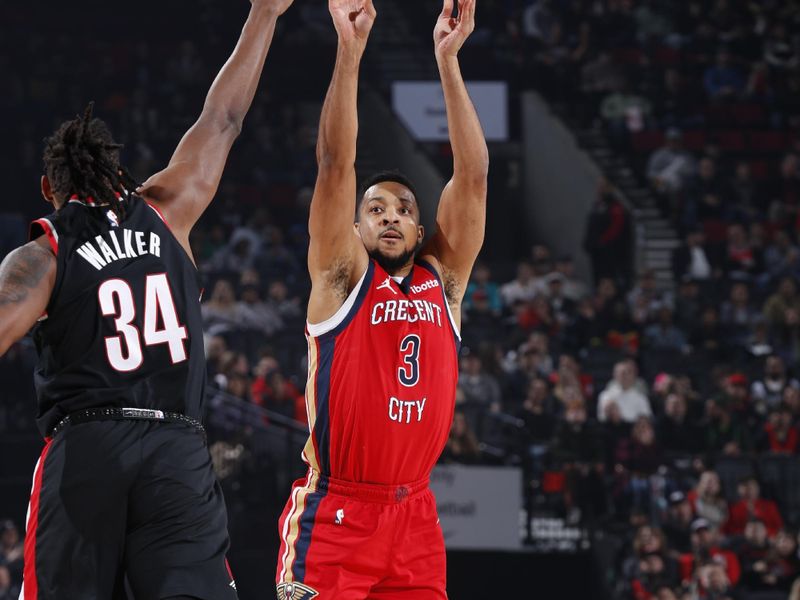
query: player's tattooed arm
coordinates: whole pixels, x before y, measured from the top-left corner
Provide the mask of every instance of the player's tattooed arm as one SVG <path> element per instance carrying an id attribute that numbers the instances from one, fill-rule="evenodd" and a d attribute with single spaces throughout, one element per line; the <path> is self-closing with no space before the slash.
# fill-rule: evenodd
<path id="1" fill-rule="evenodd" d="M 46 245 L 39 241 L 33 241 L 10 253 L 0 265 L 0 355 L 4 354 L 11 345 L 26 334 L 46 310 L 55 283 L 56 267 L 56 258 Z"/>
<path id="2" fill-rule="evenodd" d="M 475 260 L 483 244 L 485 230 L 487 185 L 489 161 L 488 150 L 478 115 L 467 91 L 460 69 L 458 53 L 475 26 L 475 0 L 458 0 L 458 16 L 453 18 L 454 0 L 443 0 L 443 10 L 437 21 L 434 33 L 435 53 L 445 99 L 450 139 L 453 155 L 453 176 L 446 186 L 440 199 L 436 220 L 437 230 L 421 253 L 435 258 L 440 265 L 440 274 L 452 280 L 448 297 L 451 304 L 460 304 Z M 458 321 L 458 313 L 454 310 L 454 315 Z"/>

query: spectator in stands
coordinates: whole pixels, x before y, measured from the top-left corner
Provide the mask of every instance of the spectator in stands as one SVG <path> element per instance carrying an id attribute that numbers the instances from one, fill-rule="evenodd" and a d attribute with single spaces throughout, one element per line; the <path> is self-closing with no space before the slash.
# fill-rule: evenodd
<path id="1" fill-rule="evenodd" d="M 677 295 L 675 299 L 675 322 L 682 330 L 690 332 L 692 331 L 700 317 L 701 310 L 703 306 L 703 299 L 698 282 L 690 278 L 685 278 L 678 281 L 678 286 Z"/>
<path id="2" fill-rule="evenodd" d="M 733 63 L 733 57 L 728 49 L 723 48 L 718 51 L 715 64 L 705 71 L 703 79 L 705 89 L 709 99 L 713 101 L 726 101 L 733 100 L 742 94 L 744 89 L 745 81 L 743 74 Z"/>
<path id="3" fill-rule="evenodd" d="M 719 242 L 724 234 L 723 220 L 725 216 L 725 208 L 723 204 L 724 188 L 723 182 L 719 175 L 715 160 L 709 156 L 705 156 L 699 162 L 697 174 L 691 181 L 687 187 L 686 202 L 684 209 L 684 223 L 689 226 L 701 225 L 712 243 Z"/>
<path id="4" fill-rule="evenodd" d="M 695 517 L 691 505 L 686 496 L 682 491 L 674 491 L 669 494 L 667 510 L 662 522 L 662 527 L 670 548 L 679 553 L 687 553 L 691 551 L 691 542 L 690 527 Z"/>
<path id="5" fill-rule="evenodd" d="M 600 106 L 600 115 L 608 126 L 610 135 L 620 146 L 626 141 L 629 133 L 641 131 L 646 127 L 652 111 L 652 105 L 650 101 L 634 90 L 628 81 L 624 80 L 622 85 L 603 99 Z"/>
<path id="6" fill-rule="evenodd" d="M 793 416 L 791 410 L 786 406 L 777 406 L 770 411 L 766 424 L 763 427 L 763 432 L 757 448 L 763 452 L 777 454 L 793 455 L 797 453 L 800 440 L 797 428 L 793 422 Z"/>
<path id="7" fill-rule="evenodd" d="M 670 350 L 680 352 L 688 351 L 686 335 L 673 323 L 673 312 L 669 306 L 662 306 L 658 312 L 658 320 L 646 328 L 644 335 L 644 344 L 649 348 L 657 350 Z"/>
<path id="8" fill-rule="evenodd" d="M 709 361 L 726 361 L 730 355 L 730 344 L 728 340 L 728 333 L 720 322 L 718 313 L 715 306 L 710 305 L 703 308 L 700 317 L 700 321 L 689 335 L 689 343 L 694 350 L 698 359 Z"/>
<path id="9" fill-rule="evenodd" d="M 624 70 L 612 58 L 610 53 L 606 52 L 600 52 L 596 58 L 587 62 L 581 71 L 580 81 L 582 89 L 587 93 L 594 95 L 612 92 L 614 90 L 619 89 L 624 85 L 625 75 Z"/>
<path id="10" fill-rule="evenodd" d="M 464 413 L 459 410 L 455 412 L 450 434 L 441 458 L 441 462 L 453 462 L 465 464 L 473 464 L 479 462 L 480 458 L 480 447 L 476 436 L 469 426 Z"/>
<path id="11" fill-rule="evenodd" d="M 23 563 L 24 553 L 24 544 L 19 531 L 14 522 L 9 519 L 0 521 L 0 568 L 5 568 L 9 574 L 11 582 L 18 582 L 22 580 Z M 0 575 L 0 598 L 2 598 L 2 575 Z M 17 598 L 12 593 L 9 597 Z M 13 583 L 9 583 L 10 587 L 13 588 Z M 20 592 L 17 587 L 17 594 Z"/>
<path id="12" fill-rule="evenodd" d="M 692 155 L 683 148 L 681 132 L 675 128 L 669 128 L 665 134 L 666 144 L 652 153 L 648 161 L 646 169 L 646 176 L 656 191 L 673 197 L 683 192 L 697 168 L 696 162 Z"/>
<path id="13" fill-rule="evenodd" d="M 10 570 L 4 565 L 0 565 L 0 600 L 18 600 L 21 590 L 19 585 L 12 577 Z"/>
<path id="14" fill-rule="evenodd" d="M 764 254 L 765 267 L 770 280 L 777 280 L 785 277 L 800 278 L 800 251 L 790 235 L 785 230 L 780 230 L 775 233 L 772 243 L 766 247 Z"/>
<path id="15" fill-rule="evenodd" d="M 662 87 L 659 94 L 654 98 L 655 112 L 662 127 L 667 127 L 667 137 L 669 138 L 671 131 L 674 139 L 676 132 L 680 137 L 680 133 L 677 127 L 691 127 L 700 123 L 699 110 L 699 100 L 688 79 L 678 68 L 667 68 L 664 72 Z M 681 191 L 681 187 L 668 191 Z M 648 178 L 650 173 L 648 168 Z"/>
<path id="16" fill-rule="evenodd" d="M 754 559 L 746 566 L 744 572 L 748 590 L 757 593 L 774 592 L 781 593 L 783 598 L 788 593 L 798 573 L 798 560 L 796 552 L 796 542 L 793 535 L 781 529 L 764 552 L 760 547 L 748 548 Z"/>
<path id="17" fill-rule="evenodd" d="M 786 24 L 782 21 L 778 20 L 772 25 L 764 44 L 764 59 L 770 66 L 775 68 L 780 72 L 796 69 L 800 63 L 800 55 L 798 55 L 797 40 L 791 38 L 787 29 Z"/>
<path id="18" fill-rule="evenodd" d="M 241 305 L 237 303 L 233 285 L 229 280 L 219 279 L 214 285 L 210 299 L 201 306 L 204 329 L 210 335 L 226 334 L 238 330 L 242 325 L 244 318 Z"/>
<path id="19" fill-rule="evenodd" d="M 550 442 L 554 435 L 556 423 L 552 402 L 547 402 L 550 400 L 548 386 L 545 380 L 538 378 L 531 381 L 527 395 L 517 415 L 524 421 L 528 443 L 535 444 L 541 444 Z"/>
<path id="20" fill-rule="evenodd" d="M 673 251 L 672 258 L 672 270 L 675 281 L 680 282 L 689 279 L 702 282 L 721 276 L 721 268 L 719 256 L 711 247 L 705 244 L 705 236 L 701 229 L 692 229 L 687 233 L 684 244 Z"/>
<path id="21" fill-rule="evenodd" d="M 744 224 L 758 220 L 764 215 L 766 210 L 765 201 L 761 187 L 752 176 L 752 171 L 748 162 L 740 161 L 736 163 L 735 176 L 731 178 L 726 190 L 726 205 L 727 220 L 738 222 Z"/>
<path id="22" fill-rule="evenodd" d="M 782 400 L 785 388 L 790 387 L 800 390 L 800 381 L 788 375 L 784 361 L 780 356 L 774 354 L 767 357 L 764 365 L 763 376 L 753 381 L 751 388 L 751 395 L 754 402 L 763 404 L 762 415 L 769 409 L 777 407 Z"/>
<path id="23" fill-rule="evenodd" d="M 299 297 L 290 297 L 288 286 L 281 280 L 275 280 L 270 283 L 268 291 L 267 304 L 271 309 L 277 313 L 282 320 L 294 320 L 302 318 L 303 314 Z"/>
<path id="24" fill-rule="evenodd" d="M 742 571 L 741 584 L 751 590 L 760 588 L 766 565 L 766 560 L 770 551 L 770 543 L 766 527 L 762 521 L 756 518 L 752 518 L 747 523 L 742 537 L 734 540 L 733 546 L 741 563 Z"/>
<path id="25" fill-rule="evenodd" d="M 562 327 L 571 323 L 575 314 L 576 307 L 574 301 L 566 297 L 564 291 L 565 278 L 561 273 L 554 271 L 545 276 L 544 279 L 547 286 L 547 290 L 544 296 L 549 304 L 551 313 L 557 321 Z"/>
<path id="26" fill-rule="evenodd" d="M 730 339 L 740 344 L 745 342 L 753 325 L 757 321 L 759 314 L 750 302 L 750 290 L 747 284 L 743 282 L 736 282 L 731 287 L 728 299 L 722 305 L 720 316 L 720 321 Z"/>
<path id="27" fill-rule="evenodd" d="M 678 455 L 687 455 L 698 450 L 697 440 L 699 432 L 689 418 L 687 400 L 681 393 L 673 392 L 666 396 L 663 414 L 658 420 L 658 437 L 665 451 Z"/>
<path id="28" fill-rule="evenodd" d="M 702 472 L 695 487 L 687 493 L 687 499 L 690 503 L 695 516 L 705 519 L 713 530 L 719 530 L 728 518 L 728 506 L 722 492 L 722 488 L 719 476 L 715 471 L 708 469 Z"/>
<path id="29" fill-rule="evenodd" d="M 646 392 L 647 388 L 637 377 L 637 369 L 635 363 L 631 359 L 619 362 L 614 366 L 614 378 L 599 395 L 597 417 L 600 422 L 606 421 L 606 408 L 611 403 L 618 405 L 623 422 L 633 423 L 641 416 L 651 417 L 652 412 Z"/>
<path id="30" fill-rule="evenodd" d="M 797 292 L 797 285 L 795 281 L 792 277 L 784 277 L 780 282 L 778 289 L 774 294 L 769 297 L 764 306 L 764 314 L 770 327 L 774 332 L 783 327 L 786 323 L 786 314 L 788 309 L 800 312 L 800 296 Z"/>
<path id="31" fill-rule="evenodd" d="M 627 582 L 630 582 L 630 590 L 625 591 L 634 594 L 634 598 L 649 598 L 652 591 L 660 585 L 664 580 L 675 579 L 676 565 L 668 557 L 668 550 L 664 533 L 659 529 L 645 524 L 637 529 L 632 541 L 632 551 L 622 564 L 622 572 Z"/>
<path id="32" fill-rule="evenodd" d="M 471 279 L 468 285 L 462 305 L 468 316 L 474 305 L 474 297 L 476 293 L 481 292 L 484 294 L 485 301 L 488 305 L 489 312 L 496 317 L 500 316 L 502 309 L 502 302 L 498 285 L 491 280 L 491 271 L 489 267 L 486 263 L 478 262 L 473 270 Z"/>
<path id="33" fill-rule="evenodd" d="M 543 369 L 543 358 L 541 352 L 530 343 L 524 343 L 518 351 L 510 352 L 506 359 L 513 361 L 504 368 L 508 370 L 503 380 L 504 384 L 504 400 L 505 408 L 513 412 L 514 408 L 519 406 L 530 391 L 530 385 L 547 373 Z M 548 409 L 555 408 L 548 405 Z"/>
<path id="34" fill-rule="evenodd" d="M 575 276 L 575 268 L 574 259 L 569 255 L 562 255 L 557 258 L 555 262 L 555 272 L 559 273 L 563 278 L 563 295 L 573 302 L 577 302 L 586 297 L 589 291 L 585 283 Z"/>
<path id="35" fill-rule="evenodd" d="M 783 520 L 774 501 L 761 498 L 760 493 L 760 484 L 755 476 L 746 476 L 740 482 L 737 489 L 740 499 L 730 507 L 729 517 L 723 528 L 723 532 L 727 535 L 742 535 L 747 523 L 753 517 L 763 521 L 770 537 L 775 535 L 783 526 Z"/>
<path id="36" fill-rule="evenodd" d="M 626 209 L 619 199 L 617 190 L 606 180 L 602 178 L 598 184 L 597 198 L 589 214 L 582 247 L 589 254 L 592 264 L 593 279 L 596 285 L 604 277 L 624 285 L 630 278 L 630 253 L 632 238 L 632 227 L 630 217 Z"/>
<path id="37" fill-rule="evenodd" d="M 577 389 L 573 394 L 566 394 L 571 398 L 565 408 L 563 418 L 557 427 L 553 447 L 553 454 L 563 468 L 565 475 L 564 500 L 568 521 L 576 523 L 586 516 L 602 515 L 605 511 L 605 492 L 602 478 L 603 462 L 603 446 L 599 434 L 588 421 L 585 405 Z"/>
<path id="38" fill-rule="evenodd" d="M 727 243 L 724 267 L 726 274 L 730 279 L 749 282 L 754 280 L 759 273 L 763 272 L 763 255 L 760 248 L 752 243 L 743 227 L 738 224 L 731 224 L 727 230 Z"/>
<path id="39" fill-rule="evenodd" d="M 559 399 L 562 403 L 566 402 L 564 391 L 573 388 L 578 390 L 582 398 L 589 398 L 593 396 L 594 392 L 593 380 L 591 375 L 581 372 L 580 365 L 573 355 L 563 353 L 559 356 L 558 363 L 558 369 L 550 374 L 548 378 L 553 387 L 554 396 Z"/>
<path id="40" fill-rule="evenodd" d="M 260 287 L 256 284 L 251 283 L 242 287 L 240 295 L 241 299 L 239 303 L 240 317 L 240 325 L 245 329 L 258 331 L 267 336 L 271 335 L 283 327 L 282 320 L 274 307 L 262 300 Z"/>
<path id="41" fill-rule="evenodd" d="M 706 441 L 706 453 L 711 456 L 723 455 L 737 456 L 749 450 L 751 446 L 751 440 L 746 427 L 738 418 L 734 418 L 731 408 L 718 399 L 707 399 L 706 404 L 706 417 L 704 425 Z"/>
<path id="42" fill-rule="evenodd" d="M 654 430 L 649 418 L 642 416 L 633 425 L 630 439 L 626 440 L 617 450 L 617 464 L 625 467 L 626 471 L 627 482 L 625 491 L 633 507 L 649 512 L 655 510 L 651 503 L 651 491 L 650 478 L 664 462 L 663 456 L 660 445 L 656 439 Z"/>
<path id="43" fill-rule="evenodd" d="M 722 567 L 722 575 L 726 576 L 728 581 L 735 585 L 739 581 L 741 574 L 741 567 L 737 557 L 733 552 L 722 548 L 718 533 L 704 518 L 697 518 L 691 524 L 691 543 L 692 549 L 690 553 L 682 554 L 679 558 L 681 579 L 686 582 L 690 582 L 696 577 L 700 580 L 701 584 L 705 589 L 709 589 L 709 579 L 703 581 L 702 568 L 710 563 Z"/>
<path id="44" fill-rule="evenodd" d="M 797 154 L 788 153 L 781 162 L 778 177 L 774 178 L 770 191 L 771 204 L 769 210 L 769 217 L 776 227 L 796 230 L 798 226 L 798 218 L 800 207 L 800 159 Z"/>
<path id="45" fill-rule="evenodd" d="M 627 299 L 634 322 L 642 324 L 646 323 L 656 318 L 659 312 L 662 307 L 672 305 L 671 298 L 664 292 L 659 289 L 654 270 L 647 270 L 641 274 L 636 285 L 629 293 Z"/>
<path id="46" fill-rule="evenodd" d="M 499 384 L 494 376 L 485 372 L 482 358 L 474 352 L 470 352 L 461 358 L 461 370 L 458 385 L 464 393 L 466 402 L 474 406 L 478 406 L 493 411 L 499 411 L 501 406 L 501 394 Z"/>
<path id="47" fill-rule="evenodd" d="M 500 295 L 506 307 L 512 307 L 518 302 L 530 302 L 536 295 L 537 282 L 534 275 L 533 267 L 529 261 L 523 261 L 517 264 L 517 274 L 515 279 L 505 284 L 500 287 Z"/>

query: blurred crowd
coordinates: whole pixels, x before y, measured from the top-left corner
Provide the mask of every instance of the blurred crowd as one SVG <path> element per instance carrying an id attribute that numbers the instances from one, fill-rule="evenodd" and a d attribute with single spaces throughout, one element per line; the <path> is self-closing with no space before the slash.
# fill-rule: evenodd
<path id="1" fill-rule="evenodd" d="M 628 157 L 686 241 L 672 255 L 673 282 L 667 286 L 651 272 L 636 273 L 631 259 L 633 222 L 609 183 L 602 182 L 587 222 L 584 249 L 592 258 L 593 278 L 576 277 L 574 258 L 534 243 L 526 255 L 476 265 L 464 300 L 461 369 L 455 417 L 443 462 L 517 464 L 524 468 L 529 512 L 562 515 L 568 522 L 613 533 L 623 540 L 611 559 L 616 598 L 800 599 L 797 528 L 800 524 L 800 435 L 800 312 L 798 228 L 800 224 L 799 105 L 800 5 L 797 1 L 537 0 L 487 0 L 466 59 L 476 74 L 506 78 L 516 91 L 534 86 L 578 124 L 601 123 L 619 154 Z M 271 53 L 266 76 L 282 81 L 279 95 L 267 88 L 256 101 L 214 204 L 193 233 L 192 245 L 206 285 L 202 308 L 211 386 L 296 421 L 304 421 L 307 213 L 315 172 L 315 129 L 324 83 L 318 58 L 332 53 L 292 50 L 333 42 L 318 10 L 307 6 L 293 13 Z M 2 148 L 11 194 L 33 199 L 40 169 L 38 140 L 62 118 L 81 111 L 89 83 L 102 115 L 127 145 L 126 158 L 140 179 L 160 166 L 190 122 L 166 115 L 196 115 L 209 82 L 228 50 L 231 19 L 219 18 L 220 3 L 195 2 L 202 26 L 188 42 L 165 35 L 159 46 L 128 33 L 85 40 L 102 57 L 101 76 L 94 78 L 95 65 L 67 72 L 59 67 L 71 54 L 69 34 L 0 38 L 0 67 L 9 83 L 0 104 L 19 117 L 10 125 L 23 146 Z M 28 357 L 19 348 L 0 361 L 0 380 L 18 383 L 20 403 L 0 405 L 0 431 L 32 429 Z M 0 245 L 18 235 L 20 216 L 0 217 Z M 16 67 L 46 42 L 50 60 L 28 71 Z M 16 582 L 14 561 L 0 557 L 0 600 L 6 571 Z M 26 9 L 0 7 L 0 16 L 23 22 Z M 19 210 L 28 218 L 42 211 L 33 201 Z M 3 548 L 17 544 L 13 535 L 2 533 Z M 431 21 L 426 17 L 417 27 L 428 36 Z"/>

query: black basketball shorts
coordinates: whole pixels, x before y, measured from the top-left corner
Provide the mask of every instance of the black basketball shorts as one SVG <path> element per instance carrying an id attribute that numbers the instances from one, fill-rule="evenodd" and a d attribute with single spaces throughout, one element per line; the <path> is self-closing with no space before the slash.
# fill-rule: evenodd
<path id="1" fill-rule="evenodd" d="M 183 423 L 126 420 L 120 421 L 98 421 L 69 425 L 48 441 L 37 464 L 28 515 L 22 600 L 124 600 L 126 577 L 136 600 L 156 600 L 182 595 L 208 600 L 236 600 L 236 589 L 225 558 L 229 545 L 226 510 L 220 487 L 216 480 L 203 434 Z"/>

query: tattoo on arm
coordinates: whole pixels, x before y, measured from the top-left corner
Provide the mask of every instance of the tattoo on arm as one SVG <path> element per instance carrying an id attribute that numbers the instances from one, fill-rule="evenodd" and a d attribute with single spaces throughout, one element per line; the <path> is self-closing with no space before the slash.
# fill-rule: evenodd
<path id="1" fill-rule="evenodd" d="M 55 257 L 50 251 L 35 243 L 30 243 L 10 253 L 0 266 L 0 306 L 22 303 L 28 299 L 30 291 L 38 286 L 46 275 L 51 267 Z"/>

